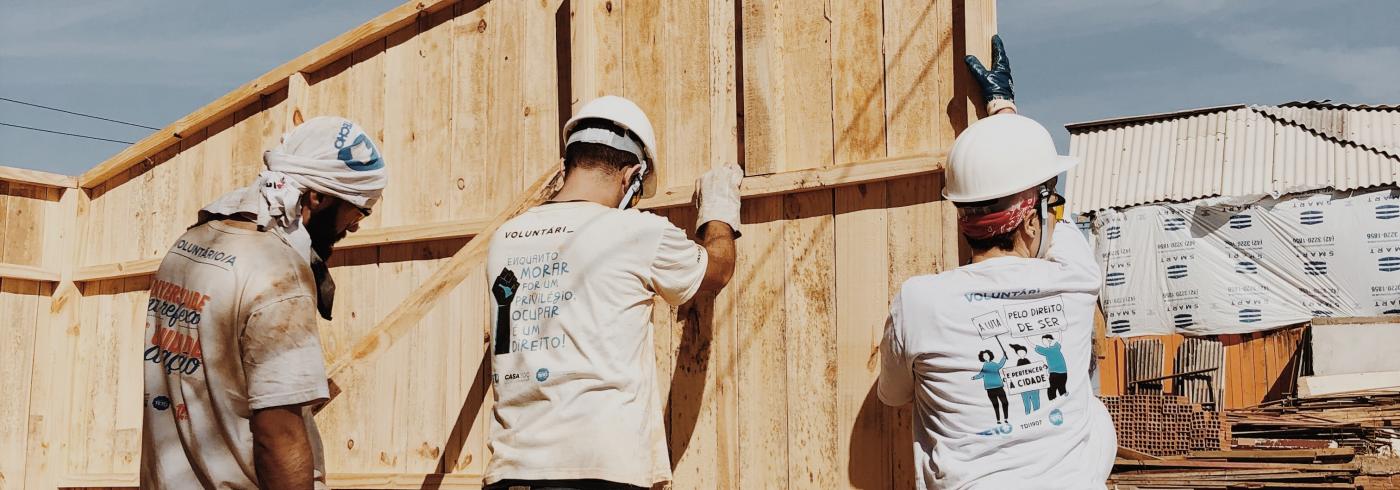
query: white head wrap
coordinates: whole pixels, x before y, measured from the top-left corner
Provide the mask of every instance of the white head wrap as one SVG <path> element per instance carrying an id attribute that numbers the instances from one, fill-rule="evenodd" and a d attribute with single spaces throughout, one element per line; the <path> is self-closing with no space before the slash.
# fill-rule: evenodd
<path id="1" fill-rule="evenodd" d="M 225 194 L 201 210 L 200 223 L 212 219 L 214 215 L 234 216 L 240 214 L 252 219 L 259 227 L 280 233 L 305 259 L 310 260 L 310 237 L 301 225 L 300 197 L 307 188 L 335 197 L 362 208 L 371 207 L 380 197 L 387 182 L 385 163 L 374 141 L 355 123 L 340 117 L 317 117 L 303 123 L 284 136 L 280 146 L 264 153 L 265 171 L 261 172 L 253 185 Z"/>

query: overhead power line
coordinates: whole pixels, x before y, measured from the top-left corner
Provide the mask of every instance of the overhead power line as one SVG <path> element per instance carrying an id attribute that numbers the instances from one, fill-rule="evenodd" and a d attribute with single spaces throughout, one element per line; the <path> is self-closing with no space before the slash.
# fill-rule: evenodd
<path id="1" fill-rule="evenodd" d="M 158 130 L 161 128 L 157 128 L 129 122 L 81 113 L 32 103 L 6 98 L 0 96 L 0 101 L 4 101 L 44 109 L 84 117 L 122 124 L 152 130 Z"/>
<path id="2" fill-rule="evenodd" d="M 29 130 L 56 134 L 74 137 L 118 143 L 129 144 L 127 145 L 134 144 L 133 142 L 124 141 L 71 133 L 31 127 L 0 122 L 0 126 L 5 126 Z"/>

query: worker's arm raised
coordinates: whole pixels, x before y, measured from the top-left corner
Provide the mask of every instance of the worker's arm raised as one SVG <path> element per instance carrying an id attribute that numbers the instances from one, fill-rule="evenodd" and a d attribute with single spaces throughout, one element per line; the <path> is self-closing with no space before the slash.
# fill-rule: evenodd
<path id="1" fill-rule="evenodd" d="M 727 285 L 733 274 L 736 258 L 735 239 L 739 237 L 740 211 L 739 187 L 743 177 L 743 170 L 733 164 L 724 164 L 710 170 L 700 178 L 697 187 L 699 193 L 697 233 L 708 256 L 708 262 L 704 277 L 699 289 L 700 293 L 715 294 Z"/>
<path id="2" fill-rule="evenodd" d="M 973 55 L 965 56 L 965 62 L 980 87 L 987 109 L 988 114 L 993 115 L 1005 112 L 1016 112 L 1016 107 L 1014 103 L 1014 84 L 1009 63 L 1002 40 L 998 35 L 993 35 L 992 40 L 992 66 L 989 70 Z"/>

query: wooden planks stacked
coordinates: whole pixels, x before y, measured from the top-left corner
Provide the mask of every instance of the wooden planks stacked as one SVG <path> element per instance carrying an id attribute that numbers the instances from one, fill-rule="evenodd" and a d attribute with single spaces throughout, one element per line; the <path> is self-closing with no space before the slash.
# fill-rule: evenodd
<path id="1" fill-rule="evenodd" d="M 1358 489 L 1355 483 L 1363 467 L 1353 460 L 1354 453 L 1349 449 L 1312 449 L 1313 450 L 1265 451 L 1233 450 L 1191 452 L 1174 458 L 1149 460 L 1118 459 L 1108 483 L 1110 487 L 1122 489 L 1193 488 L 1285 488 L 1289 489 L 1315 488 Z"/>
<path id="2" fill-rule="evenodd" d="M 1194 450 L 1218 450 L 1227 448 L 1228 432 L 1219 414 L 1181 396 L 1153 394 L 1137 395 L 1107 396 L 1101 398 L 1113 419 L 1119 446 L 1156 456 L 1182 455 Z"/>
<path id="3" fill-rule="evenodd" d="M 1330 444 L 1353 448 L 1360 454 L 1371 454 L 1393 451 L 1391 439 L 1400 438 L 1400 394 L 1392 391 L 1364 391 L 1301 399 L 1292 399 L 1228 412 L 1227 416 L 1235 436 L 1253 439 L 1289 440 L 1289 444 L 1298 445 L 1306 441 L 1325 441 Z"/>

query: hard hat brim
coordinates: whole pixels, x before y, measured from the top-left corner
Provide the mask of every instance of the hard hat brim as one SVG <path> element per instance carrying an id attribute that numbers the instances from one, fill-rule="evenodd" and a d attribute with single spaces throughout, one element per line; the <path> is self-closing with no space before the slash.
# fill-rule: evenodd
<path id="1" fill-rule="evenodd" d="M 1011 188 L 997 192 L 993 192 L 977 195 L 950 193 L 945 185 L 942 194 L 946 200 L 958 203 L 968 203 L 994 200 L 1016 194 L 1039 185 L 1071 169 L 1079 164 L 1080 160 L 1073 156 L 1057 155 L 1049 164 L 1043 166 L 1041 170 L 1026 180 L 1036 183 L 1031 186 L 1023 188 Z"/>

